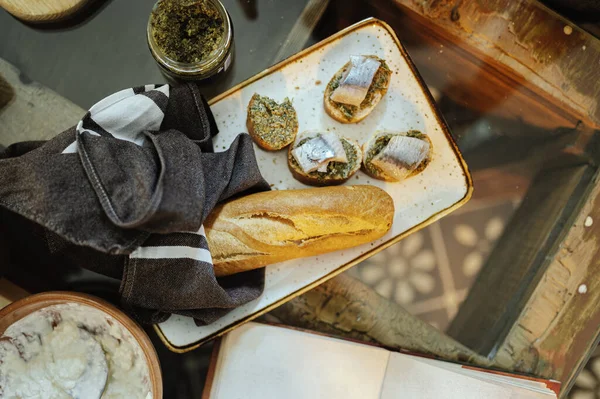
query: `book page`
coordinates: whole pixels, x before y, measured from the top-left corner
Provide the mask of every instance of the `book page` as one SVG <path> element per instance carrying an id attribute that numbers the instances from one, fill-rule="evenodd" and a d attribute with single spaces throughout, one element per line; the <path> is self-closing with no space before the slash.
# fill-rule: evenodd
<path id="1" fill-rule="evenodd" d="M 283 328 L 253 323 L 248 323 L 227 334 L 220 349 L 210 399 L 265 399 L 274 398 L 297 399 L 313 398 L 334 399 L 379 399 L 389 356 L 389 351 L 378 348 Z"/>
<path id="2" fill-rule="evenodd" d="M 418 357 L 391 352 L 382 391 L 381 399 L 413 398 L 462 399 L 502 399 L 511 398 L 512 390 L 508 387 L 503 387 L 460 374 L 450 370 L 423 361 Z"/>
<path id="3" fill-rule="evenodd" d="M 519 378 L 517 375 L 513 376 L 500 375 L 463 367 L 459 364 L 447 362 L 439 360 L 427 358 L 419 358 L 419 361 L 426 363 L 467 376 L 491 383 L 499 386 L 510 387 L 513 392 L 513 396 L 525 399 L 529 398 L 556 397 L 555 392 L 548 388 L 546 384 L 538 381 Z"/>

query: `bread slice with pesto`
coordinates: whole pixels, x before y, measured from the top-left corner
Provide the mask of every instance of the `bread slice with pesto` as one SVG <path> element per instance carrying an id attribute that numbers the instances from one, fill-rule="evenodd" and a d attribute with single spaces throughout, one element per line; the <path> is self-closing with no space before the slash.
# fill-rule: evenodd
<path id="1" fill-rule="evenodd" d="M 247 121 L 247 127 L 250 135 L 259 146 L 265 150 L 274 151 L 279 150 L 287 146 L 293 142 L 296 136 L 298 129 L 298 121 L 296 112 L 290 100 L 287 98 L 280 104 L 268 97 L 255 93 L 248 104 Z"/>
<path id="2" fill-rule="evenodd" d="M 358 123 L 369 115 L 387 92 L 390 82 L 392 73 L 385 60 L 372 55 L 366 56 L 351 56 L 349 61 L 334 75 L 328 84 L 324 93 L 324 107 L 327 113 L 334 119 L 342 123 Z"/>
<path id="3" fill-rule="evenodd" d="M 415 175 L 423 171 L 431 161 L 433 152 L 433 146 L 429 137 L 425 134 L 417 130 L 411 130 L 406 132 L 377 131 L 363 146 L 364 157 L 363 162 L 363 168 L 364 172 L 373 177 L 382 180 L 394 182 L 398 182 Z"/>
<path id="4" fill-rule="evenodd" d="M 298 135 L 294 143 L 288 150 L 288 165 L 293 177 L 305 184 L 316 186 L 338 185 L 344 183 L 360 169 L 362 158 L 362 152 L 359 143 L 331 132 L 324 132 L 308 131 Z"/>

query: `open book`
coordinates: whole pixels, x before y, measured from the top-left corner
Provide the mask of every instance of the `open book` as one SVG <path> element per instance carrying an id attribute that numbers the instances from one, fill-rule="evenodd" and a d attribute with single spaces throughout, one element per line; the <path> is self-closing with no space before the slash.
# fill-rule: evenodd
<path id="1" fill-rule="evenodd" d="M 215 349 L 207 383 L 204 390 L 203 399 L 269 399 L 274 398 L 297 399 L 316 398 L 339 399 L 444 398 L 458 399 L 556 398 L 560 384 L 554 381 L 540 380 L 482 370 L 414 355 L 394 352 L 377 347 L 287 328 L 248 322 L 225 336 Z"/>

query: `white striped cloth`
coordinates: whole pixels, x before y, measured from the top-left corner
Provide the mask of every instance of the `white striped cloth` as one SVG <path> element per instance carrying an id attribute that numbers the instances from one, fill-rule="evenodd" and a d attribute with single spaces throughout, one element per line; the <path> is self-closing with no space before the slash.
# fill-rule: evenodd
<path id="1" fill-rule="evenodd" d="M 185 258 L 208 263 L 212 265 L 212 258 L 208 248 L 204 227 L 202 226 L 198 232 L 192 233 L 182 232 L 184 233 L 156 234 L 152 235 L 141 247 L 139 247 L 129 255 L 130 258 L 141 259 L 170 259 Z"/>
<path id="2" fill-rule="evenodd" d="M 76 127 L 77 135 L 85 132 L 99 136 L 108 135 L 140 145 L 144 145 L 145 137 L 142 132 L 149 130 L 159 130 L 164 118 L 169 98 L 169 85 L 146 85 L 143 86 L 125 89 L 111 95 L 94 104 L 79 122 Z M 75 140 L 62 153 L 77 153 L 77 144 Z"/>
<path id="3" fill-rule="evenodd" d="M 146 139 L 143 131 L 155 131 L 159 130 L 164 118 L 169 98 L 169 85 L 146 85 L 122 90 L 103 99 L 91 107 L 76 127 L 76 134 L 80 136 L 84 132 L 99 136 L 111 136 L 115 138 L 128 141 L 143 146 Z M 164 259 L 167 263 L 177 259 L 190 259 L 212 265 L 212 258 L 208 246 L 203 225 L 198 231 L 164 234 L 153 234 L 139 247 L 128 256 L 133 259 Z M 62 154 L 77 153 L 77 139 L 63 150 Z"/>

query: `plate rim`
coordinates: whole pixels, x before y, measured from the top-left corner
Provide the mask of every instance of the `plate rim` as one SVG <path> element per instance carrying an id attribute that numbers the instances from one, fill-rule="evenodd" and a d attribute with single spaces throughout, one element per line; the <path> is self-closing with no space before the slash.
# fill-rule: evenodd
<path id="1" fill-rule="evenodd" d="M 328 44 L 360 28 L 370 25 L 379 25 L 389 33 L 416 80 L 427 101 L 441 129 L 460 164 L 465 179 L 466 191 L 463 197 L 452 205 L 434 214 L 425 220 L 374 248 L 349 261 L 311 283 L 293 292 L 263 308 L 252 313 L 192 343 L 181 346 L 174 345 L 167 338 L 158 324 L 154 324 L 153 327 L 159 338 L 170 351 L 177 353 L 185 353 L 191 351 L 216 338 L 264 314 L 290 300 L 310 290 L 368 258 L 384 250 L 408 236 L 422 229 L 464 205 L 471 198 L 473 191 L 473 181 L 467 165 L 454 139 L 446 122 L 430 92 L 412 60 L 390 25 L 379 19 L 371 17 L 351 25 L 305 49 L 243 81 L 208 101 L 209 107 L 248 85 L 315 51 Z"/>

